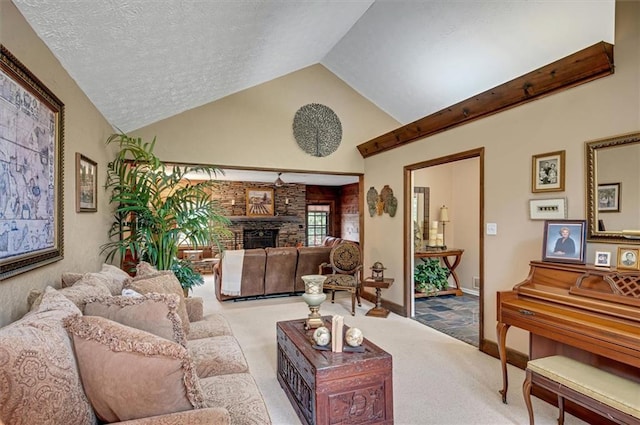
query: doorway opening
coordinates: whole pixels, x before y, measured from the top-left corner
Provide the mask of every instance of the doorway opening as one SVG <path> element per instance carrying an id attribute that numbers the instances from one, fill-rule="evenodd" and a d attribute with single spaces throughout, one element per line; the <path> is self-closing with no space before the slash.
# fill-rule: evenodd
<path id="1" fill-rule="evenodd" d="M 483 234 L 484 212 L 484 147 L 405 166 L 405 196 L 407 200 L 405 211 L 405 277 L 405 299 L 406 315 L 452 336 L 483 349 L 483 309 L 484 302 L 483 285 L 484 269 Z M 426 293 L 417 291 L 414 276 L 415 266 L 424 261 L 438 261 L 447 271 L 447 280 L 439 290 L 432 289 Z"/>

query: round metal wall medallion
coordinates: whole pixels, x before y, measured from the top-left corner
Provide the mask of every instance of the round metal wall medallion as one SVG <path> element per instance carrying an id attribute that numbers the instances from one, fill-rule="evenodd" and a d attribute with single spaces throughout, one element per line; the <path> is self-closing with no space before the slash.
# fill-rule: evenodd
<path id="1" fill-rule="evenodd" d="M 301 148 L 308 154 L 319 157 L 325 157 L 336 151 L 341 142 L 342 136 L 342 128 L 340 120 L 333 110 L 326 106 L 321 104 L 312 103 L 301 107 L 296 113 L 293 122 L 293 134 L 296 141 Z"/>

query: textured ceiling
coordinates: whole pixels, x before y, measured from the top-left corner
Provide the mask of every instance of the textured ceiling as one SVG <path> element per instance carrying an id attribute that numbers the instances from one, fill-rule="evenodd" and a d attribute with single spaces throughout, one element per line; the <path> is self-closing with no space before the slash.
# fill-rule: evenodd
<path id="1" fill-rule="evenodd" d="M 349 0 L 266 1 L 250 0 L 12 0 L 27 20 L 82 89 L 114 127 L 129 131 L 320 62 L 362 95 L 403 124 L 408 123 L 600 41 L 614 42 L 614 0 L 423 0 Z"/>

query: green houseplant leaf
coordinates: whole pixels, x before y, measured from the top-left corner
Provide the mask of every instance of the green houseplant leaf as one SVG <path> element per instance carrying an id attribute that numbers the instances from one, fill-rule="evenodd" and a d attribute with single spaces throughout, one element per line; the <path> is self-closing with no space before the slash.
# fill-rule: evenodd
<path id="1" fill-rule="evenodd" d="M 212 200 L 209 194 L 215 177 L 220 170 L 212 166 L 174 166 L 165 164 L 153 152 L 156 140 L 145 142 L 140 138 L 134 138 L 122 133 L 110 135 L 106 143 L 117 145 L 119 149 L 114 160 L 108 164 L 105 189 L 110 192 L 110 203 L 115 206 L 114 218 L 108 232 L 109 241 L 101 247 L 107 261 L 112 261 L 118 256 L 123 260 L 128 253 L 136 260 L 145 260 L 160 270 L 173 270 L 183 287 L 188 289 L 203 282 L 202 277 L 190 267 L 189 263 L 178 260 L 179 245 L 186 243 L 192 246 L 208 246 L 215 243 L 222 251 L 220 238 L 229 234 L 229 221 L 223 214 L 218 203 Z M 193 172 L 205 173 L 210 179 L 193 183 L 186 176 Z"/>
<path id="2" fill-rule="evenodd" d="M 420 263 L 415 265 L 414 276 L 415 287 L 419 292 L 435 293 L 448 287 L 448 282 L 449 270 L 440 264 L 440 260 L 436 258 L 426 258 Z"/>

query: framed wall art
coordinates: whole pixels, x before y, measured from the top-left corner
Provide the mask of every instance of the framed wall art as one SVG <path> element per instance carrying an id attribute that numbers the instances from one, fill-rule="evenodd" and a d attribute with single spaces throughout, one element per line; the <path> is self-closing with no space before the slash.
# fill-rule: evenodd
<path id="1" fill-rule="evenodd" d="M 565 150 L 535 155 L 532 158 L 532 193 L 547 192 L 555 192 L 564 191 L 565 187 Z"/>
<path id="2" fill-rule="evenodd" d="M 610 267 L 611 252 L 597 251 L 595 252 L 594 265 L 597 267 Z"/>
<path id="3" fill-rule="evenodd" d="M 63 259 L 63 178 L 62 161 L 64 126 L 64 105 L 56 96 L 4 47 L 0 44 L 0 116 L 2 120 L 0 127 L 0 213 L 0 280 Z"/>
<path id="4" fill-rule="evenodd" d="M 621 183 L 610 183 L 608 184 L 598 184 L 598 212 L 620 212 L 620 193 Z"/>
<path id="5" fill-rule="evenodd" d="M 97 212 L 97 163 L 91 160 L 80 153 L 76 153 L 76 212 Z"/>
<path id="6" fill-rule="evenodd" d="M 267 188 L 246 188 L 246 216 L 274 216 L 274 193 L 273 189 Z"/>
<path id="7" fill-rule="evenodd" d="M 567 219 L 567 202 L 566 198 L 556 198 L 554 199 L 531 199 L 529 202 L 529 212 L 531 220 L 564 219 Z"/>
<path id="8" fill-rule="evenodd" d="M 639 262 L 640 248 L 618 247 L 617 254 L 617 268 L 620 269 L 636 270 L 640 270 Z"/>
<path id="9" fill-rule="evenodd" d="M 543 261 L 585 264 L 586 238 L 586 220 L 545 220 L 544 232 L 543 253 L 542 257 Z"/>

